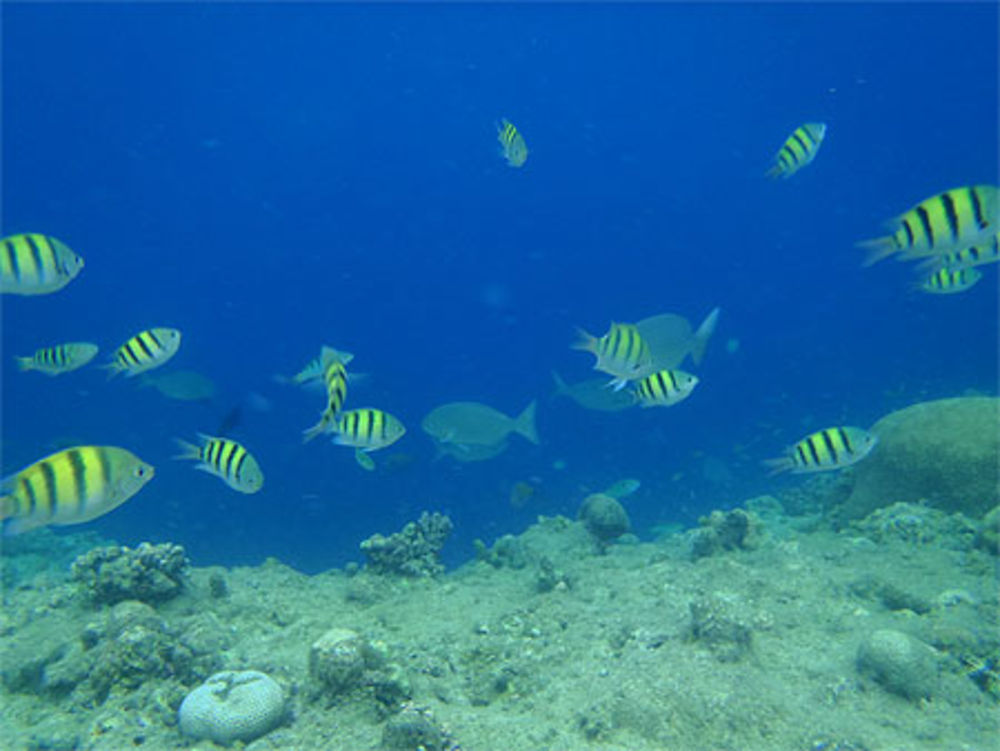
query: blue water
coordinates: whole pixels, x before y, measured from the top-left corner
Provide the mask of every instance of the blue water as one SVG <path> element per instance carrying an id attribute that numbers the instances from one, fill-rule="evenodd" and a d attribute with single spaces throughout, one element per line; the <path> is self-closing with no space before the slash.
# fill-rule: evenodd
<path id="1" fill-rule="evenodd" d="M 66 440 L 126 446 L 158 468 L 155 480 L 123 507 L 89 525 L 126 543 L 166 539 L 184 544 L 196 563 L 254 563 L 269 555 L 311 572 L 359 558 L 357 544 L 375 531 L 391 532 L 426 508 L 447 511 L 457 524 L 448 560 L 468 558 L 472 539 L 520 531 L 539 514 L 574 514 L 583 495 L 628 475 L 644 481 L 627 505 L 640 536 L 656 523 L 683 521 L 777 487 L 757 463 L 808 432 L 834 424 L 870 425 L 887 412 L 917 401 L 974 391 L 997 393 L 997 269 L 968 293 L 947 297 L 914 294 L 911 269 L 891 261 L 863 270 L 854 241 L 880 234 L 880 222 L 933 193 L 959 185 L 998 181 L 996 4 L 291 5 L 221 4 L 4 4 L 2 233 L 41 232 L 61 238 L 87 260 L 82 275 L 57 295 L 3 298 L 3 471 L 15 471 Z M 593 376 L 591 356 L 568 349 L 576 324 L 601 334 L 610 322 L 675 311 L 697 323 L 717 304 L 724 310 L 693 397 L 672 409 L 599 414 L 550 397 L 552 368 L 572 382 Z M 202 371 L 224 392 L 212 405 L 174 402 L 92 367 L 57 379 L 15 372 L 12 357 L 61 340 L 95 340 L 106 354 L 135 332 L 155 324 L 180 327 L 185 342 L 171 366 Z M 396 446 L 373 455 L 384 467 L 366 474 L 347 451 L 321 440 L 302 447 L 300 431 L 317 420 L 324 398 L 273 381 L 298 369 L 325 342 L 356 353 L 354 368 L 369 375 L 350 392 L 349 406 L 379 405 L 402 418 L 410 431 Z M 437 403 L 478 399 L 514 415 L 536 397 L 541 446 L 513 437 L 507 454 L 475 465 L 439 460 L 418 422 Z M 171 458 L 174 438 L 212 430 L 235 404 L 244 418 L 233 434 L 257 455 L 267 478 L 263 492 L 247 497 Z M 815 163 L 784 183 L 761 177 L 788 132 L 809 119 L 828 122 L 828 135 Z M 497 154 L 495 123 L 503 116 L 517 124 L 532 151 L 523 169 L 510 169 Z M 509 488 L 518 480 L 535 482 L 540 492 L 520 510 L 508 504 Z"/>

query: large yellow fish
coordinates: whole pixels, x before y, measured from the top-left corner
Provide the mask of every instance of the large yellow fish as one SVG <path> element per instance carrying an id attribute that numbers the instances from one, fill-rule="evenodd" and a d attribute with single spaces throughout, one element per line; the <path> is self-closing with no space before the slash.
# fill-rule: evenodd
<path id="1" fill-rule="evenodd" d="M 622 389 L 629 380 L 642 378 L 649 374 L 653 360 L 650 348 L 634 324 L 612 323 L 607 334 L 599 338 L 595 337 L 582 329 L 578 329 L 578 341 L 572 345 L 572 348 L 590 352 L 597 358 L 594 369 L 610 374 L 614 378 L 609 384 L 617 390 Z"/>
<path id="2" fill-rule="evenodd" d="M 524 138 L 515 126 L 504 117 L 498 126 L 498 139 L 501 145 L 501 153 L 509 165 L 513 167 L 522 167 L 528 156 L 528 150 Z"/>
<path id="3" fill-rule="evenodd" d="M 888 223 L 893 234 L 856 243 L 870 252 L 862 266 L 869 266 L 891 255 L 900 254 L 906 260 L 938 255 L 987 241 L 1000 229 L 1000 191 L 994 185 L 972 185 L 948 190 L 926 199 Z"/>
<path id="4" fill-rule="evenodd" d="M 96 355 L 98 351 L 97 345 L 84 342 L 70 342 L 39 349 L 30 356 L 15 357 L 19 370 L 24 371 L 35 370 L 52 376 L 69 372 L 77 369 L 89 363 Z"/>
<path id="5" fill-rule="evenodd" d="M 36 295 L 52 293 L 63 288 L 79 274 L 84 265 L 84 260 L 56 238 L 36 233 L 25 233 L 0 239 L 0 294 Z"/>
<path id="6" fill-rule="evenodd" d="M 136 494 L 154 475 L 154 468 L 125 449 L 112 446 L 77 446 L 58 452 L 38 461 L 0 483 L 0 519 L 3 523 L 5 534 L 15 534 L 46 525 L 70 525 L 89 521 L 109 512 Z"/>
<path id="7" fill-rule="evenodd" d="M 767 171 L 766 176 L 773 178 L 789 178 L 802 168 L 813 161 L 824 139 L 827 128 L 825 123 L 807 123 L 794 130 L 774 157 L 774 165 Z"/>

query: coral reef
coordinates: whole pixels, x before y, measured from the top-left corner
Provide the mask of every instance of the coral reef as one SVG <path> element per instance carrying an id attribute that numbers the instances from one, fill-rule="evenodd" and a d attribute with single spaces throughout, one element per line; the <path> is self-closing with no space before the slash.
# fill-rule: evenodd
<path id="1" fill-rule="evenodd" d="M 286 715 L 286 697 L 280 685 L 269 676 L 260 671 L 227 671 L 214 674 L 185 697 L 180 707 L 178 715 L 180 729 L 183 734 L 196 740 L 207 739 L 227 746 L 236 741 L 251 741 L 269 732 L 282 723 Z"/>
<path id="2" fill-rule="evenodd" d="M 948 547 L 966 550 L 973 546 L 981 528 L 961 513 L 950 513 L 924 505 L 899 502 L 876 510 L 861 520 L 850 523 L 850 527 L 877 543 L 881 543 L 893 540 L 913 544 L 924 545 L 944 540 Z"/>
<path id="3" fill-rule="evenodd" d="M 369 690 L 382 709 L 390 710 L 397 708 L 412 693 L 408 681 L 400 667 L 388 661 L 386 648 L 383 644 L 370 642 L 353 630 L 342 628 L 331 628 L 312 644 L 309 654 L 308 667 L 314 699 L 324 698 L 328 703 L 341 695 L 360 689 Z"/>
<path id="4" fill-rule="evenodd" d="M 706 646 L 720 662 L 736 662 L 747 656 L 751 649 L 753 633 L 747 615 L 743 613 L 740 604 L 736 599 L 718 594 L 700 598 L 690 603 L 691 623 L 691 636 L 693 640 Z"/>
<path id="5" fill-rule="evenodd" d="M 409 577 L 435 576 L 445 570 L 440 561 L 440 552 L 452 530 L 453 526 L 450 518 L 437 512 L 431 513 L 424 511 L 417 522 L 410 522 L 402 530 L 387 537 L 377 533 L 360 544 L 368 560 L 368 568 L 377 573 Z"/>
<path id="6" fill-rule="evenodd" d="M 630 530 L 630 523 L 627 513 L 621 503 L 613 497 L 599 493 L 589 495 L 585 498 L 578 512 L 578 519 L 583 522 L 589 532 L 602 543 L 606 543 L 618 538 Z"/>
<path id="7" fill-rule="evenodd" d="M 184 589 L 184 577 L 188 564 L 184 549 L 178 545 L 168 543 L 156 545 L 144 542 L 134 549 L 121 546 L 111 546 L 96 548 L 76 558 L 71 567 L 71 576 L 88 598 L 96 605 L 110 605 L 127 600 L 136 600 L 155 604 L 169 599 L 179 594 Z"/>
<path id="8" fill-rule="evenodd" d="M 889 629 L 880 629 L 868 635 L 860 645 L 857 656 L 857 668 L 862 675 L 873 679 L 887 690 L 911 700 L 929 698 L 934 694 L 937 674 L 937 667 L 932 649 L 927 645 L 903 632 Z"/>
<path id="9" fill-rule="evenodd" d="M 692 558 L 696 559 L 709 556 L 724 551 L 753 549 L 759 545 L 760 524 L 755 515 L 740 508 L 728 511 L 715 510 L 708 516 L 699 518 L 700 527 L 689 532 Z"/>
<path id="10" fill-rule="evenodd" d="M 454 744 L 448 733 L 435 720 L 432 713 L 427 709 L 407 704 L 399 714 L 389 720 L 385 725 L 382 738 L 382 745 L 385 751 L 453 751 L 460 751 L 458 746 Z"/>
<path id="11" fill-rule="evenodd" d="M 854 486 L 851 495 L 835 513 L 841 523 L 866 516 L 877 508 L 896 502 L 924 503 L 948 512 L 961 512 L 977 519 L 1000 502 L 1000 402 L 998 398 L 966 397 L 920 403 L 892 413 L 878 421 L 871 430 L 880 440 L 871 455 L 856 465 Z"/>

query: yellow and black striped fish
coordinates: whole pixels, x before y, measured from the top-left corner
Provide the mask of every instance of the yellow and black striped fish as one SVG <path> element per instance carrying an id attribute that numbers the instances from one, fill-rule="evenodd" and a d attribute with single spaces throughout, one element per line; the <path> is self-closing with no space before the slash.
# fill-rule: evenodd
<path id="1" fill-rule="evenodd" d="M 84 265 L 84 260 L 58 239 L 37 233 L 24 233 L 0 239 L 0 294 L 36 295 L 52 293 L 63 288 L 79 274 Z"/>
<path id="2" fill-rule="evenodd" d="M 642 407 L 671 406 L 678 403 L 688 397 L 700 381 L 695 375 L 679 370 L 665 369 L 652 374 L 638 381 L 633 392 L 637 403 Z"/>
<path id="3" fill-rule="evenodd" d="M 813 161 L 824 139 L 827 128 L 825 123 L 806 123 L 799 127 L 790 135 L 774 157 L 774 164 L 766 173 L 766 177 L 787 179 Z"/>
<path id="4" fill-rule="evenodd" d="M 1000 261 L 1000 234 L 996 234 L 987 242 L 953 251 L 929 258 L 918 265 L 921 270 L 930 270 L 938 267 L 951 269 L 970 268 Z M 900 260 L 910 260 L 904 254 Z"/>
<path id="5" fill-rule="evenodd" d="M 23 371 L 35 370 L 52 376 L 73 371 L 89 363 L 96 355 L 98 351 L 97 345 L 85 342 L 70 342 L 39 349 L 33 355 L 15 358 L 19 369 Z"/>
<path id="6" fill-rule="evenodd" d="M 653 360 L 649 347 L 634 324 L 612 323 L 607 334 L 598 339 L 582 329 L 578 329 L 578 341 L 572 345 L 572 348 L 590 352 L 598 358 L 593 368 L 609 374 L 614 377 L 610 383 L 617 391 L 624 387 L 627 381 L 642 378 L 649 374 Z"/>
<path id="7" fill-rule="evenodd" d="M 325 371 L 324 363 L 328 363 L 331 358 L 337 358 L 345 367 L 355 358 L 352 353 L 341 351 L 327 345 L 322 345 L 320 354 L 311 360 L 298 372 L 288 380 L 298 385 L 304 385 L 320 379 Z"/>
<path id="8" fill-rule="evenodd" d="M 972 185 L 948 190 L 926 199 L 887 224 L 894 231 L 889 235 L 856 243 L 860 247 L 870 252 L 862 265 L 867 267 L 898 252 L 906 260 L 938 255 L 989 240 L 990 236 L 996 234 L 1000 225 L 1000 192 L 995 185 Z"/>
<path id="9" fill-rule="evenodd" d="M 327 405 L 318 423 L 304 431 L 303 443 L 308 442 L 320 434 L 334 429 L 337 416 L 340 412 L 346 399 L 347 391 L 347 374 L 341 359 L 328 355 L 324 355 L 325 362 L 323 374 L 323 381 L 326 387 L 327 397 Z"/>
<path id="10" fill-rule="evenodd" d="M 78 446 L 63 450 L 42 459 L 3 481 L 0 499 L 0 517 L 6 534 L 15 534 L 46 525 L 69 525 L 89 521 L 111 511 L 137 493 L 154 475 L 154 469 L 127 450 L 112 446 Z"/>
<path id="11" fill-rule="evenodd" d="M 257 460 L 239 443 L 230 439 L 199 434 L 200 446 L 179 439 L 175 441 L 183 452 L 174 459 L 192 459 L 199 462 L 195 468 L 217 476 L 231 488 L 242 493 L 256 493 L 262 488 L 264 479 Z"/>
<path id="12" fill-rule="evenodd" d="M 131 377 L 163 365 L 177 352 L 181 342 L 181 332 L 172 328 L 158 327 L 143 331 L 128 340 L 116 350 L 110 363 L 104 366 L 113 376 L 120 372 L 125 372 L 127 377 Z"/>
<path id="13" fill-rule="evenodd" d="M 501 145 L 501 153 L 509 165 L 513 167 L 522 167 L 528 157 L 528 150 L 524 138 L 515 126 L 504 117 L 498 125 L 498 139 Z"/>
<path id="14" fill-rule="evenodd" d="M 966 291 L 976 284 L 982 277 L 982 273 L 976 269 L 970 268 L 941 268 L 919 283 L 916 287 L 921 291 L 933 294 L 953 294 Z"/>
<path id="15" fill-rule="evenodd" d="M 370 451 L 387 447 L 401 438 L 406 432 L 405 427 L 399 419 L 388 413 L 374 408 L 360 408 L 341 412 L 336 421 L 334 442 L 339 445 L 354 447 L 366 451 Z"/>
<path id="16" fill-rule="evenodd" d="M 785 456 L 774 459 L 765 460 L 764 464 L 772 468 L 772 474 L 787 471 L 795 473 L 807 473 L 840 469 L 858 462 L 870 453 L 877 443 L 877 437 L 862 429 L 854 427 L 834 427 L 818 431 L 807 436 L 787 449 Z"/>

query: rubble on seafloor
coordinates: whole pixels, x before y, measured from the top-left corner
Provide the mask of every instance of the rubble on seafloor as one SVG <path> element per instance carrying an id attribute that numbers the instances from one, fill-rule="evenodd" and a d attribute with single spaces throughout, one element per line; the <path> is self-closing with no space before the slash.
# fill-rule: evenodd
<path id="1" fill-rule="evenodd" d="M 177 545 L 93 546 L 59 576 L 18 563 L 0 620 L 0 688 L 10 749 L 116 751 L 126 748 L 213 748 L 235 743 L 250 751 L 302 748 L 363 748 L 383 751 L 600 748 L 615 751 L 758 749 L 986 748 L 992 734 L 1000 693 L 994 510 L 981 521 L 912 502 L 887 505 L 837 531 L 814 521 L 817 504 L 802 503 L 803 516 L 788 515 L 779 498 L 764 496 L 702 517 L 699 526 L 649 543 L 616 534 L 628 528 L 618 512 L 605 505 L 598 520 L 541 517 L 524 532 L 477 545 L 475 560 L 445 574 L 439 554 L 452 528 L 447 516 L 427 513 L 395 535 L 370 537 L 363 546 L 368 565 L 305 576 L 272 559 L 255 568 L 198 568 Z"/>

